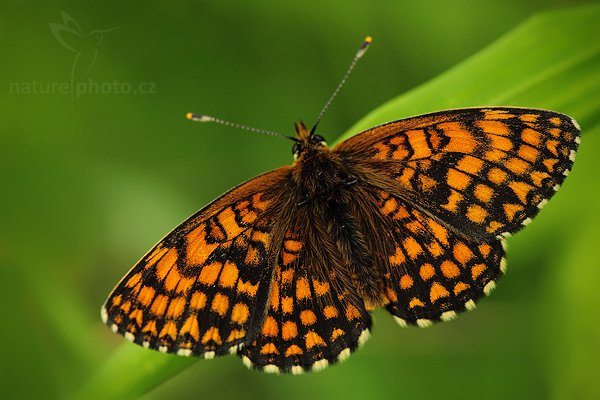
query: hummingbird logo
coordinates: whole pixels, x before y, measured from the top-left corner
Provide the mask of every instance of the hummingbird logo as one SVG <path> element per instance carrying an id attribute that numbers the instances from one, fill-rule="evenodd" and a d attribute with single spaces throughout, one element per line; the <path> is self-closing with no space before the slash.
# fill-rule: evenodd
<path id="1" fill-rule="evenodd" d="M 75 81 L 79 81 L 87 76 L 96 62 L 105 34 L 123 27 L 119 26 L 107 29 L 97 29 L 85 33 L 74 19 L 67 12 L 61 11 L 62 23 L 50 23 L 50 28 L 56 40 L 65 48 L 74 53 L 74 57 L 71 72 L 71 77 L 70 81 L 71 87 L 71 92 L 73 95 L 73 86 Z"/>

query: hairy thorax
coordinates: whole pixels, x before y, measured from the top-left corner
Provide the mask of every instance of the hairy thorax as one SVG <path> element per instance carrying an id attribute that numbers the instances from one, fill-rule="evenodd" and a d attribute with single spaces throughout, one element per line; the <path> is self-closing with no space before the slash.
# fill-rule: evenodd
<path id="1" fill-rule="evenodd" d="M 301 194 L 313 200 L 324 200 L 333 195 L 338 191 L 348 187 L 355 183 L 355 179 L 351 176 L 345 167 L 342 159 L 339 154 L 330 151 L 328 147 L 308 148 L 296 162 L 294 166 L 294 180 Z"/>

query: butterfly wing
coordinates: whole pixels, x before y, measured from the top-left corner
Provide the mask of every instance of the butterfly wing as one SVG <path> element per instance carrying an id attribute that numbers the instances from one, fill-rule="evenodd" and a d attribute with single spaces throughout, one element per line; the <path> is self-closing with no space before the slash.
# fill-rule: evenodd
<path id="1" fill-rule="evenodd" d="M 245 344 L 238 352 L 246 365 L 269 372 L 287 372 L 295 374 L 322 369 L 333 363 L 344 360 L 360 345 L 368 339 L 371 320 L 362 300 L 351 282 L 350 274 L 328 230 L 328 223 L 320 208 L 300 207 L 286 235 L 275 271 L 267 312 L 261 331 L 250 343 Z"/>
<path id="2" fill-rule="evenodd" d="M 539 210 L 558 189 L 571 169 L 580 139 L 579 127 L 573 119 L 563 114 L 542 110 L 500 107 L 451 110 L 392 122 L 354 136 L 338 145 L 335 150 L 348 158 L 348 164 L 361 165 L 360 177 L 413 204 L 426 213 L 447 224 L 464 235 L 482 240 L 514 233 L 532 220 Z"/>
<path id="3" fill-rule="evenodd" d="M 376 205 L 377 211 L 362 218 L 378 221 L 379 230 L 371 234 L 387 244 L 379 246 L 388 257 L 382 262 L 386 306 L 401 325 L 412 324 L 426 326 L 435 321 L 451 319 L 459 312 L 475 307 L 475 301 L 492 289 L 505 268 L 503 238 L 517 231 L 529 222 L 561 185 L 572 166 L 579 141 L 579 127 L 570 117 L 549 111 L 512 108 L 484 108 L 446 111 L 398 121 L 380 126 L 342 142 L 336 149 L 354 168 L 352 174 L 369 187 L 370 204 Z"/>
<path id="4" fill-rule="evenodd" d="M 111 293 L 102 309 L 102 317 L 107 325 L 130 340 L 145 347 L 182 355 L 203 355 L 207 358 L 233 350 L 259 327 L 264 317 L 274 266 L 273 243 L 280 242 L 284 233 L 278 234 L 280 201 L 290 172 L 291 167 L 283 167 L 250 180 L 225 194 L 178 226 L 145 255 L 129 272 Z"/>
<path id="5" fill-rule="evenodd" d="M 380 192 L 377 196 L 378 213 L 389 236 L 388 240 L 392 245 L 384 275 L 384 291 L 388 301 L 387 308 L 401 325 L 412 324 L 424 327 L 429 325 L 433 322 L 453 319 L 457 313 L 474 308 L 477 301 L 495 287 L 495 283 L 505 271 L 506 263 L 504 256 L 504 239 L 493 239 L 483 242 L 461 235 L 401 199 L 392 196 L 385 192 Z"/>

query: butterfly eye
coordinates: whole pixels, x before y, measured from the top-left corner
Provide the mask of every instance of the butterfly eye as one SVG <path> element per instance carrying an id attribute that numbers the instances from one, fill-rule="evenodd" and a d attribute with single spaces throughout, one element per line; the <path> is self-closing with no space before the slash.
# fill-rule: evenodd
<path id="1" fill-rule="evenodd" d="M 315 144 L 325 142 L 325 138 L 319 135 L 315 135 L 311 137 L 311 142 Z"/>
<path id="2" fill-rule="evenodd" d="M 294 143 L 293 147 L 292 148 L 292 154 L 296 154 L 300 151 L 300 147 L 301 148 L 299 143 Z"/>

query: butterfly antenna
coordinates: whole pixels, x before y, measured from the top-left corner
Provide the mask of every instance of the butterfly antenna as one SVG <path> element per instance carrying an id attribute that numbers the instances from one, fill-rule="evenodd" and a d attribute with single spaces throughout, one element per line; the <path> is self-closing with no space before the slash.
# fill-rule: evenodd
<path id="1" fill-rule="evenodd" d="M 329 107 L 339 92 L 346 82 L 355 66 L 358 60 L 364 55 L 372 41 L 371 36 L 367 36 L 358 50 L 348 68 L 345 74 L 340 82 L 322 109 L 314 125 L 310 131 L 311 135 L 315 132 L 322 118 Z"/>
<path id="2" fill-rule="evenodd" d="M 253 132 L 277 137 L 294 141 L 296 143 L 297 139 L 293 137 L 284 135 L 280 133 L 272 131 L 261 129 L 251 127 L 227 121 L 217 118 L 206 115 L 198 114 L 190 112 L 186 114 L 186 118 L 193 121 L 202 122 L 212 122 L 231 127 L 249 131 Z"/>

